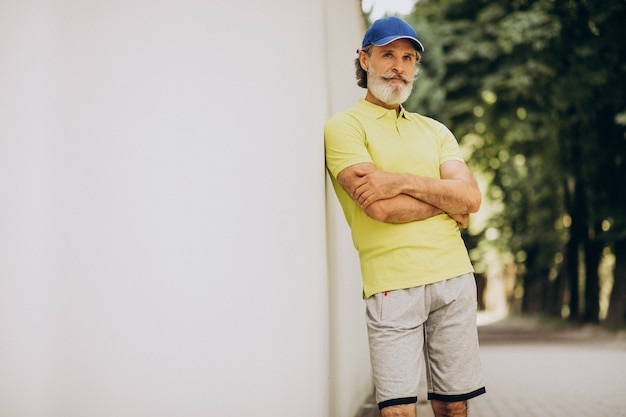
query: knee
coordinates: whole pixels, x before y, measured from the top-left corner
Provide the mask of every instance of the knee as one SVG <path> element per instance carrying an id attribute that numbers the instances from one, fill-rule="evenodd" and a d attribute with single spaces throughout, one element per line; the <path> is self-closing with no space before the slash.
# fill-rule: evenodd
<path id="1" fill-rule="evenodd" d="M 448 402 L 436 400 L 431 400 L 431 405 L 434 413 L 436 417 L 467 417 L 467 402 L 465 401 Z"/>
<path id="2" fill-rule="evenodd" d="M 416 417 L 416 404 L 404 404 L 402 405 L 397 405 L 385 407 L 380 411 L 380 417 Z"/>

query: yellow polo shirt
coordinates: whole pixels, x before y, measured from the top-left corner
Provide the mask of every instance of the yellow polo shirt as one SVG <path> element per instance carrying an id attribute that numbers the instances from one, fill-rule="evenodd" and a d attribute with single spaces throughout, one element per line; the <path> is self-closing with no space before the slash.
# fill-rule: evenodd
<path id="1" fill-rule="evenodd" d="M 450 160 L 462 160 L 456 139 L 444 125 L 430 118 L 414 113 L 406 112 L 403 107 L 398 118 L 395 112 L 361 99 L 353 109 L 330 117 L 325 126 L 325 141 L 326 163 L 335 191 L 352 232 L 353 243 L 359 254 L 363 285 L 363 295 L 367 298 L 375 293 L 424 285 L 456 277 L 474 271 L 456 222 L 447 215 L 442 214 L 423 220 L 400 224 L 394 224 L 377 221 L 367 216 L 337 182 L 336 177 L 344 169 L 357 163 L 372 162 L 377 169 L 389 172 L 404 172 L 423 177 L 440 178 L 439 165 Z"/>

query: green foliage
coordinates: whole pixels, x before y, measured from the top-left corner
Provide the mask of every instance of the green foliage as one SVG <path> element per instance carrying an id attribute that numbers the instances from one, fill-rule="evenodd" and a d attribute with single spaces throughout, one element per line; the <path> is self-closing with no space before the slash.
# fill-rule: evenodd
<path id="1" fill-rule="evenodd" d="M 501 253 L 510 253 L 520 272 L 519 280 L 525 284 L 548 289 L 556 277 L 569 283 L 570 303 L 578 303 L 577 285 L 580 264 L 586 267 L 587 286 L 593 286 L 600 256 L 592 255 L 626 238 L 626 50 L 623 26 L 626 16 L 626 1 L 556 0 L 454 0 L 436 1 L 420 0 L 408 20 L 414 25 L 426 48 L 416 90 L 407 103 L 407 108 L 436 118 L 449 125 L 470 156 L 468 163 L 487 181 L 486 200 L 499 208 L 476 234 L 481 237 L 487 228 L 497 229 L 499 237 L 492 242 Z M 546 311 L 552 300 L 546 299 L 524 304 Z M 576 257 L 581 250 L 587 254 L 586 259 L 562 259 Z M 616 271 L 620 265 L 626 261 L 616 256 Z M 587 300 L 586 310 L 593 310 L 593 300 Z M 576 316 L 579 305 L 569 305 Z M 626 277 L 615 276 L 615 280 L 626 281 Z M 559 303 L 569 301 L 560 294 Z"/>

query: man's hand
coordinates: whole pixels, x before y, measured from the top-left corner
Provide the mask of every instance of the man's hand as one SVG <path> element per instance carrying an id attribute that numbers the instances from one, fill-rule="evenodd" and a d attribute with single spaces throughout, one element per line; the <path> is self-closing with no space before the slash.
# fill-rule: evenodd
<path id="1" fill-rule="evenodd" d="M 390 193 L 389 190 L 382 192 L 373 191 L 373 189 L 384 188 L 384 184 L 395 183 L 390 181 L 386 174 L 391 176 L 404 174 L 393 174 L 382 172 L 378 173 L 372 163 L 359 163 L 346 168 L 337 175 L 337 180 L 342 187 L 370 218 L 383 222 L 394 223 L 404 223 L 426 219 L 442 213 L 437 207 L 396 191 Z M 367 208 L 362 207 L 358 200 L 359 195 Z M 393 197 L 383 197 L 387 195 L 393 195 Z"/>
<path id="2" fill-rule="evenodd" d="M 430 202 L 422 201 L 417 196 L 405 191 L 407 185 L 417 180 L 427 181 L 442 186 L 447 185 L 452 192 L 454 188 L 460 187 L 456 193 L 462 194 L 466 189 L 465 183 L 475 184 L 470 172 L 469 178 L 464 175 L 469 172 L 464 163 L 459 164 L 456 160 L 442 165 L 443 180 L 427 179 L 404 173 L 391 173 L 375 169 L 372 163 L 361 163 L 348 167 L 338 174 L 337 179 L 341 185 L 368 216 L 377 220 L 392 223 L 401 223 L 412 221 L 422 220 L 445 212 Z M 448 199 L 442 196 L 434 199 L 451 208 L 446 213 L 461 228 L 467 228 L 469 221 L 469 210 L 464 213 L 459 212 L 466 203 L 455 204 L 454 198 Z M 478 194 L 478 205 L 480 200 L 480 194 Z"/>
<path id="3" fill-rule="evenodd" d="M 364 210 L 377 201 L 392 198 L 402 193 L 399 188 L 400 182 L 400 176 L 403 174 L 390 173 L 378 170 L 373 171 L 362 169 L 355 169 L 355 174 L 359 177 L 354 184 L 355 188 L 353 197 L 360 207 Z"/>

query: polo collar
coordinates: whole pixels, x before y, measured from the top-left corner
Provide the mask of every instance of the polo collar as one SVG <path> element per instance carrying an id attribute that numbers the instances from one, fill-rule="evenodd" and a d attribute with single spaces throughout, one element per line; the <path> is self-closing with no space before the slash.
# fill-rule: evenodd
<path id="1" fill-rule="evenodd" d="M 391 110 L 380 106 L 370 102 L 362 98 L 359 101 L 359 106 L 370 115 L 374 118 L 378 119 L 391 114 L 392 112 L 395 113 L 395 110 Z M 406 118 L 406 112 L 403 106 L 400 104 L 400 110 L 397 118 Z"/>

